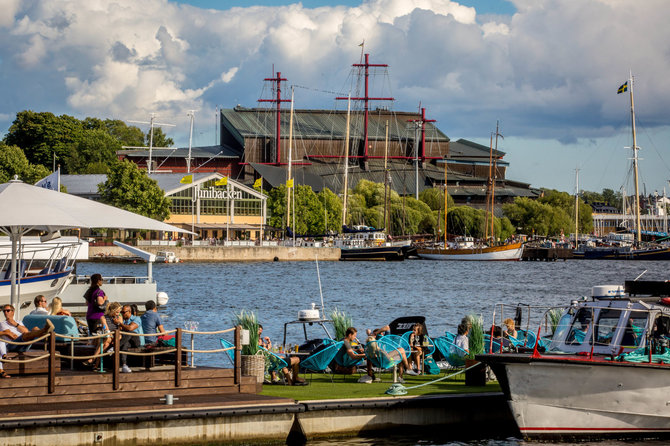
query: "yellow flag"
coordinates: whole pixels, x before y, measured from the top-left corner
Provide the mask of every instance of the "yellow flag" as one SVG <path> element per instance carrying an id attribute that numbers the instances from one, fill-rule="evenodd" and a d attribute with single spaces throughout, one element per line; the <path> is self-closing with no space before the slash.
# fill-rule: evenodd
<path id="1" fill-rule="evenodd" d="M 262 177 L 260 178 L 258 178 L 253 185 L 254 188 L 259 187 L 263 186 L 262 185 Z"/>
<path id="2" fill-rule="evenodd" d="M 289 179 L 286 184 L 286 187 L 289 188 L 293 188 L 294 186 L 294 181 L 293 179 Z"/>
<path id="3" fill-rule="evenodd" d="M 228 177 L 226 176 L 223 177 L 215 182 L 215 185 L 218 186 L 223 186 L 227 185 L 228 181 Z"/>
<path id="4" fill-rule="evenodd" d="M 192 173 L 181 178 L 180 183 L 183 184 L 191 184 L 193 181 L 193 177 Z"/>

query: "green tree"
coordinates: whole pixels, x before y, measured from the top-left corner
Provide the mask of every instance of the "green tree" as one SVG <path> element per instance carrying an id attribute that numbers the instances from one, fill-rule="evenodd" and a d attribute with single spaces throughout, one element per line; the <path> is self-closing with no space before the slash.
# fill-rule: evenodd
<path id="1" fill-rule="evenodd" d="M 126 160 L 116 163 L 110 167 L 106 182 L 98 185 L 98 190 L 101 196 L 102 201 L 108 204 L 158 220 L 165 221 L 169 216 L 169 206 L 170 202 L 155 180 L 149 178 L 145 171 L 141 170 L 132 162 Z"/>
<path id="2" fill-rule="evenodd" d="M 106 173 L 108 169 L 116 160 L 116 151 L 121 149 L 121 144 L 103 128 L 85 129 L 82 135 L 78 142 L 72 144 L 66 162 L 68 166 L 69 173 L 75 173 L 79 174 L 90 173 Z"/>
<path id="3" fill-rule="evenodd" d="M 324 220 L 327 219 L 327 227 L 325 228 L 325 232 L 335 232 L 339 233 L 341 231 L 342 205 L 341 199 L 334 193 L 327 188 L 323 188 L 318 194 L 318 198 L 323 204 L 325 208 L 324 211 Z M 325 214 L 327 211 L 327 218 Z"/>
<path id="4" fill-rule="evenodd" d="M 33 184 L 51 173 L 50 170 L 40 165 L 34 165 L 29 162 L 21 148 L 15 145 L 10 145 L 0 142 L 0 183 L 5 183 L 12 179 L 17 174 L 19 179 L 28 184 Z"/>
<path id="5" fill-rule="evenodd" d="M 40 113 L 27 110 L 18 113 L 4 140 L 6 144 L 19 146 L 23 150 L 28 161 L 33 164 L 40 164 L 51 169 L 55 155 L 58 160 L 65 160 L 70 152 L 70 147 L 80 139 L 83 131 L 82 122 L 72 116 L 64 115 L 58 117 L 51 113 L 45 112 Z M 69 172 L 67 164 L 62 166 L 65 173 Z"/>
<path id="6" fill-rule="evenodd" d="M 152 147 L 171 147 L 174 143 L 173 139 L 166 136 L 163 131 L 161 127 L 154 127 L 153 132 L 153 142 Z M 151 135 L 150 130 L 149 130 L 145 136 L 145 146 L 149 147 L 150 143 Z"/>
<path id="7" fill-rule="evenodd" d="M 286 188 L 283 183 L 281 186 L 273 188 L 267 192 L 268 198 L 267 202 L 268 210 L 268 224 L 277 228 L 285 228 L 287 224 L 286 219 Z"/>
<path id="8" fill-rule="evenodd" d="M 444 210 L 444 190 L 434 187 L 429 189 L 425 189 L 419 193 L 419 199 L 428 205 L 433 211 L 440 210 Z M 448 208 L 454 207 L 455 205 L 452 197 L 448 195 L 447 200 L 448 200 L 447 205 Z"/>

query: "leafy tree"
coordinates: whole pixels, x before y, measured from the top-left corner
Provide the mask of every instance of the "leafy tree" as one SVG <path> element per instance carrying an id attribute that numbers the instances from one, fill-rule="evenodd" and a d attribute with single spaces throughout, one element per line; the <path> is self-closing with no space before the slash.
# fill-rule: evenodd
<path id="1" fill-rule="evenodd" d="M 34 183 L 50 174 L 50 170 L 40 165 L 34 165 L 29 162 L 22 149 L 15 145 L 10 145 L 0 142 L 0 183 L 5 183 L 14 178 L 15 175 L 18 175 L 19 179 L 28 184 L 34 184 Z"/>
<path id="2" fill-rule="evenodd" d="M 153 142 L 152 147 L 169 147 L 175 144 L 172 138 L 168 138 L 164 133 L 161 127 L 154 127 L 153 132 Z M 145 136 L 145 146 L 149 147 L 151 138 L 151 134 L 150 129 Z"/>
<path id="3" fill-rule="evenodd" d="M 419 193 L 419 199 L 428 205 L 433 211 L 440 210 L 444 210 L 444 189 L 435 188 L 425 189 Z M 454 202 L 452 197 L 448 195 L 447 201 L 447 207 L 450 208 L 455 206 Z"/>
<path id="4" fill-rule="evenodd" d="M 268 216 L 269 214 L 268 223 L 272 226 L 279 228 L 284 228 L 286 225 L 286 187 L 283 183 L 281 186 L 271 189 L 268 193 Z"/>
<path id="5" fill-rule="evenodd" d="M 169 206 L 170 202 L 158 185 L 156 181 L 149 178 L 145 171 L 141 170 L 132 162 L 125 160 L 116 163 L 110 167 L 106 182 L 98 185 L 98 190 L 101 196 L 102 201 L 108 204 L 158 220 L 163 221 L 169 217 Z"/>
<path id="6" fill-rule="evenodd" d="M 18 113 L 16 118 L 7 133 L 4 140 L 6 144 L 18 146 L 22 148 L 28 161 L 33 164 L 39 164 L 50 168 L 53 163 L 54 155 L 61 160 L 65 160 L 70 152 L 70 147 L 80 139 L 83 131 L 83 125 L 79 120 L 71 116 L 63 115 L 58 117 L 48 112 L 39 113 L 27 110 Z M 68 165 L 63 165 L 63 171 L 69 172 Z"/>
<path id="7" fill-rule="evenodd" d="M 342 209 L 343 207 L 341 199 L 334 193 L 327 188 L 324 188 L 317 196 L 322 203 L 324 203 L 325 208 L 324 213 L 327 212 L 327 227 L 325 228 L 325 232 L 341 232 L 341 227 Z M 323 219 L 326 219 L 325 214 Z"/>
<path id="8" fill-rule="evenodd" d="M 116 161 L 116 151 L 121 149 L 121 144 L 103 128 L 85 129 L 81 138 L 70 147 L 69 155 L 66 161 L 70 173 L 106 173 L 110 165 Z"/>

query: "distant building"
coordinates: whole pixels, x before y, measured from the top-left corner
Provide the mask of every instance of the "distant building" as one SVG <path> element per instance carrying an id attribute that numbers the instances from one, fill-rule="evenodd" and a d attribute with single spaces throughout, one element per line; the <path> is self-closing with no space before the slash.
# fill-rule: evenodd
<path id="1" fill-rule="evenodd" d="M 226 185 L 216 185 L 225 176 L 216 172 L 211 173 L 194 173 L 192 183 L 184 184 L 180 182 L 185 175 L 181 173 L 153 173 L 148 176 L 157 181 L 158 185 L 170 200 L 170 216 L 165 222 L 196 233 L 203 239 L 244 240 L 258 240 L 262 234 L 274 228 L 267 228 L 267 196 L 252 188 L 228 177 Z M 71 194 L 95 200 L 99 199 L 98 184 L 106 182 L 106 175 L 61 175 L 61 182 Z M 160 238 L 158 234 L 153 234 L 152 239 Z"/>

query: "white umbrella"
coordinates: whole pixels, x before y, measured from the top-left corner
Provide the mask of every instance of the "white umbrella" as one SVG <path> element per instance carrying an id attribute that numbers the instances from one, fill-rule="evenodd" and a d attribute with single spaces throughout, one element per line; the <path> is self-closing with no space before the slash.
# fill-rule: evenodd
<path id="1" fill-rule="evenodd" d="M 18 244 L 22 236 L 31 230 L 36 230 L 53 232 L 60 229 L 75 228 L 116 228 L 191 233 L 186 230 L 124 210 L 87 199 L 27 184 L 16 179 L 0 185 L 0 230 L 9 236 L 12 244 L 11 269 L 11 303 L 18 306 L 18 296 L 16 291 Z"/>

